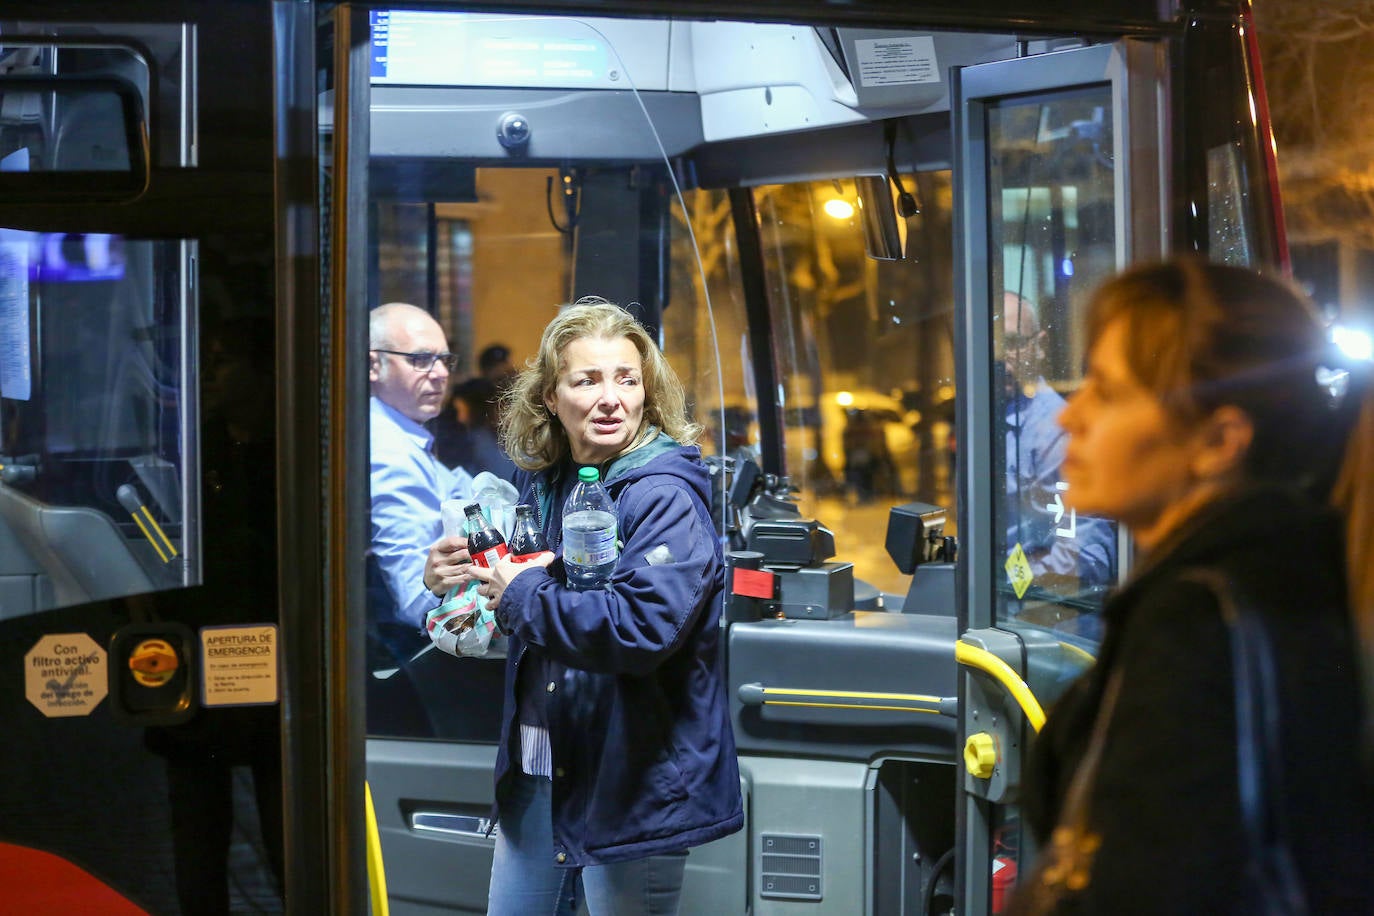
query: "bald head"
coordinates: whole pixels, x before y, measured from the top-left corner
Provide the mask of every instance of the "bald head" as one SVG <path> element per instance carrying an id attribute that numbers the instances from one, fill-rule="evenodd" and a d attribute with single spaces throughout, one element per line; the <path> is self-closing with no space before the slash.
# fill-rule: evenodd
<path id="1" fill-rule="evenodd" d="M 1031 301 L 1013 292 L 1007 291 L 1004 295 L 1004 303 L 1003 312 L 1005 333 L 1025 337 L 1035 337 L 1040 331 L 1037 309 Z"/>
<path id="2" fill-rule="evenodd" d="M 437 360 L 425 371 L 417 370 L 408 357 L 413 354 L 447 354 L 448 348 L 445 334 L 439 324 L 426 311 L 408 303 L 392 302 L 373 309 L 369 316 L 369 376 L 372 395 L 410 419 L 422 423 L 437 415 L 442 407 L 449 374 L 444 361 Z"/>
<path id="3" fill-rule="evenodd" d="M 1003 317 L 1002 357 L 1006 367 L 1006 382 L 1009 391 L 1018 388 L 1032 390 L 1042 371 L 1044 335 L 1040 327 L 1036 308 L 1031 301 L 1007 290 L 1004 294 Z"/>
<path id="4" fill-rule="evenodd" d="M 426 330 L 436 331 L 442 336 L 443 332 L 439 325 L 427 311 L 409 303 L 399 302 L 392 302 L 373 308 L 369 314 L 369 349 L 400 349 L 396 343 L 398 338 L 406 334 Z"/>

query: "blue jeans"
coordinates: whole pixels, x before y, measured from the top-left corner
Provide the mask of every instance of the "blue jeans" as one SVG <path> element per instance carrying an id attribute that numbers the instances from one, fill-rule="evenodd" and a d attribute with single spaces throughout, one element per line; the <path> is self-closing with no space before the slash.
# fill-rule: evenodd
<path id="1" fill-rule="evenodd" d="M 555 866 L 551 817 L 551 780 L 514 772 L 509 800 L 502 808 L 490 883 L 488 916 L 573 916 L 584 896 L 590 916 L 677 916 L 686 862 L 687 851 L 580 869 Z"/>

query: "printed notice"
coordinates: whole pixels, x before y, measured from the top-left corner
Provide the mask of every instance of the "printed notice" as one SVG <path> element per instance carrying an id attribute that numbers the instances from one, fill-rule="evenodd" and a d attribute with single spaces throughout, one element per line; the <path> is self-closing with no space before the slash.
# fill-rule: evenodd
<path id="1" fill-rule="evenodd" d="M 29 258 L 33 232 L 0 228 L 0 396 L 17 400 L 29 400 L 31 396 L 31 358 L 29 346 Z M 22 148 L 0 159 L 0 172 L 29 171 L 29 157 L 27 148 Z"/>
<path id="2" fill-rule="evenodd" d="M 202 704 L 206 707 L 260 705 L 278 702 L 278 626 L 270 624 L 240 626 L 208 627 L 200 629 L 202 665 Z"/>
<path id="3" fill-rule="evenodd" d="M 32 233 L 0 228 L 0 396 L 17 400 L 29 400 L 31 396 L 31 373 L 29 299 L 29 255 Z"/>
<path id="4" fill-rule="evenodd" d="M 107 652 L 85 633 L 44 635 L 26 655 L 24 661 L 27 699 L 46 717 L 88 716 L 108 693 Z"/>
<path id="5" fill-rule="evenodd" d="M 903 85 L 923 83 L 938 83 L 941 79 L 932 36 L 906 36 L 889 38 L 856 40 L 855 45 L 858 60 L 860 85 L 866 87 Z"/>

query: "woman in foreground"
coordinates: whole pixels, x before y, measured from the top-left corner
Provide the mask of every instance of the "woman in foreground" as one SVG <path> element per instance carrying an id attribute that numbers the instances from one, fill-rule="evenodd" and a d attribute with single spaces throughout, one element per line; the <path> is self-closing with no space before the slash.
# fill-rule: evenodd
<path id="1" fill-rule="evenodd" d="M 1106 634 L 1096 664 L 1057 702 L 1031 753 L 1022 806 L 1041 849 L 1037 866 L 1025 874 L 1010 912 L 1204 914 L 1254 912 L 1256 852 L 1244 831 L 1238 782 L 1237 723 L 1230 634 L 1221 612 L 1226 602 L 1262 620 L 1276 662 L 1278 707 L 1260 712 L 1277 716 L 1280 752 L 1266 794 L 1280 805 L 1295 878 L 1312 913 L 1373 913 L 1374 800 L 1367 757 L 1361 755 L 1362 704 L 1356 619 L 1367 632 L 1369 583 L 1369 562 L 1353 563 L 1348 583 L 1342 513 L 1331 507 L 1333 483 L 1348 505 L 1374 472 L 1367 462 L 1369 427 L 1349 432 L 1364 395 L 1364 373 L 1350 375 L 1344 398 L 1332 398 L 1331 351 L 1315 308 L 1289 286 L 1244 269 L 1184 260 L 1130 269 L 1095 293 L 1088 315 L 1089 355 L 1085 381 L 1059 417 L 1070 437 L 1064 471 L 1074 509 L 1116 519 L 1129 529 L 1139 550 L 1131 577 L 1105 606 Z M 1366 522 L 1346 508 L 1355 526 L 1352 549 L 1367 550 Z"/>

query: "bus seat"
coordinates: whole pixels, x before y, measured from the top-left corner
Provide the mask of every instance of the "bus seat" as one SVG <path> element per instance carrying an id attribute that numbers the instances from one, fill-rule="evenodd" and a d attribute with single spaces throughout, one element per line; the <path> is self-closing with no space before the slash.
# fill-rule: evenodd
<path id="1" fill-rule="evenodd" d="M 52 588 L 43 569 L 33 557 L 25 544 L 6 522 L 0 521 L 0 620 L 29 615 L 41 608 L 51 606 L 52 600 Z"/>
<path id="2" fill-rule="evenodd" d="M 128 542 L 107 514 L 89 508 L 48 506 L 11 487 L 0 484 L 0 519 L 26 548 L 51 581 L 53 606 L 66 606 L 119 596 L 154 591 L 157 587 L 133 555 Z"/>

